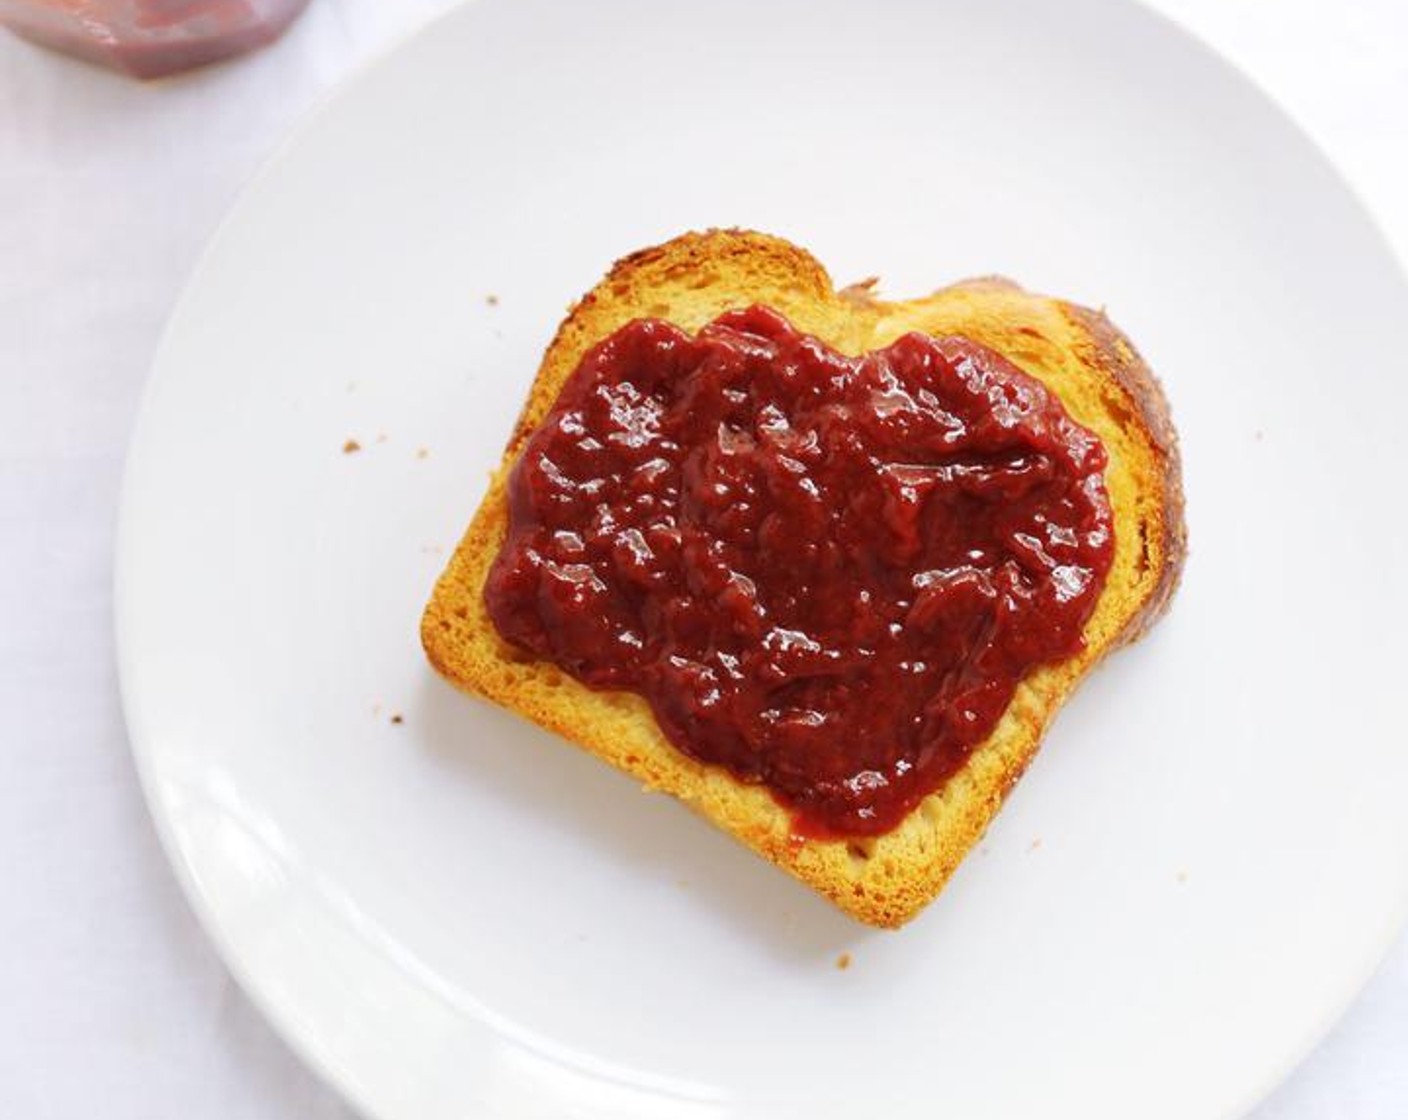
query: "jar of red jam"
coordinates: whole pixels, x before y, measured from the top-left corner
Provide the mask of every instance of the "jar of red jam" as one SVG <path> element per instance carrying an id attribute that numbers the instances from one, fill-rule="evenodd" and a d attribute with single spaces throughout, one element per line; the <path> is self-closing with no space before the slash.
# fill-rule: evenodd
<path id="1" fill-rule="evenodd" d="M 145 79 L 160 77 L 234 56 L 274 40 L 307 4 L 307 0 L 0 0 L 0 23 L 19 35 L 41 45 Z"/>

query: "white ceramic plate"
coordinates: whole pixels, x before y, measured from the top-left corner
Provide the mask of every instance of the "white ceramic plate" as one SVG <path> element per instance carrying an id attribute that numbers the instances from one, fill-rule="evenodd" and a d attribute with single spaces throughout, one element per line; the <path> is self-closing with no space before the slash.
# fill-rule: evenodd
<path id="1" fill-rule="evenodd" d="M 304 1056 L 372 1116 L 393 1120 L 463 1117 L 855 1117 L 896 1104 L 966 1120 L 1063 1116 L 1193 1120 L 1237 1114 L 1273 1083 L 1341 1011 L 1387 943 L 1408 898 L 1408 757 L 1398 716 L 1404 601 L 1402 278 L 1360 209 L 1313 147 L 1237 74 L 1179 31 L 1126 2 L 663 3 L 488 1 L 457 11 L 361 74 L 302 128 L 237 206 L 179 307 L 158 360 L 130 460 L 119 547 L 119 634 L 127 716 L 155 818 L 190 898 L 239 979 Z M 548 736 L 452 691 L 427 669 L 416 639 L 422 601 L 478 499 L 536 365 L 565 308 L 617 256 L 688 228 L 733 223 L 781 233 L 814 250 L 842 283 L 877 273 L 896 295 L 991 271 L 1109 310 L 1163 375 L 1184 439 L 1193 555 L 1174 611 L 1149 640 L 1103 667 L 1069 708 L 1000 819 L 939 901 L 898 935 L 862 929 L 689 814 Z"/>

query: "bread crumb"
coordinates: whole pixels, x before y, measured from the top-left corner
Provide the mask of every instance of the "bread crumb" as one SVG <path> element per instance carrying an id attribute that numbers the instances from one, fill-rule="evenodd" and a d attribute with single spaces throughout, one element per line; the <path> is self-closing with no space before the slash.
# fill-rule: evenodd
<path id="1" fill-rule="evenodd" d="M 394 725 L 400 725 L 404 723 L 404 716 L 400 713 L 393 713 L 390 718 L 390 722 Z"/>
<path id="2" fill-rule="evenodd" d="M 499 302 L 499 298 L 497 294 L 491 293 L 485 296 L 485 301 L 488 306 L 493 307 L 498 306 Z"/>
<path id="3" fill-rule="evenodd" d="M 352 454 L 358 452 L 362 449 L 361 445 L 357 440 L 349 438 L 344 443 L 341 451 L 345 454 Z"/>
<path id="4" fill-rule="evenodd" d="M 1188 875 L 1186 871 L 1180 870 L 1176 875 L 1176 881 L 1181 884 L 1186 883 L 1188 879 Z"/>
<path id="5" fill-rule="evenodd" d="M 387 442 L 388 436 L 383 432 L 379 432 L 376 437 L 376 443 L 381 444 Z"/>
<path id="6" fill-rule="evenodd" d="M 843 971 L 848 969 L 853 961 L 850 953 L 844 952 L 837 957 L 835 964 L 837 969 Z"/>
<path id="7" fill-rule="evenodd" d="M 1264 432 L 1259 429 L 1254 432 L 1254 439 L 1258 442 L 1262 442 L 1264 438 Z"/>
<path id="8" fill-rule="evenodd" d="M 346 390 L 349 393 L 355 392 L 358 387 L 358 381 L 352 380 L 347 383 Z"/>
<path id="9" fill-rule="evenodd" d="M 1041 847 L 1042 841 L 1042 837 L 1037 837 L 1032 840 L 1027 851 L 1035 851 Z"/>
<path id="10" fill-rule="evenodd" d="M 434 555 L 438 555 L 442 553 L 444 549 L 439 545 L 431 544 L 421 545 L 421 552 L 425 554 Z"/>
<path id="11" fill-rule="evenodd" d="M 421 447 L 416 449 L 415 454 L 415 458 L 419 460 L 423 460 L 427 458 L 429 454 L 428 448 Z"/>

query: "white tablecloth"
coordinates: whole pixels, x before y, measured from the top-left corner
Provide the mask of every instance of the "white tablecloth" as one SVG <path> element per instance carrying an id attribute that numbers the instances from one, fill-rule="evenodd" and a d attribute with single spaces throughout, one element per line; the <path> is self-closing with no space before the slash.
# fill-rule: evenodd
<path id="1" fill-rule="evenodd" d="M 159 850 L 136 785 L 115 691 L 110 622 L 111 541 L 122 454 L 160 328 L 213 226 L 292 120 L 350 67 L 442 7 L 447 0 L 318 0 L 283 41 L 260 55 L 173 82 L 148 87 L 82 66 L 0 35 L 0 746 L 0 1118 L 347 1119 L 351 1112 L 297 1062 L 235 988 L 190 916 Z M 1408 259 L 1408 11 L 1401 0 L 1157 0 L 1157 6 L 1235 59 L 1291 111 L 1333 156 Z M 1408 1117 L 1408 939 L 1401 939 L 1379 974 L 1327 1041 L 1256 1114 L 1257 1120 L 1373 1120 Z"/>

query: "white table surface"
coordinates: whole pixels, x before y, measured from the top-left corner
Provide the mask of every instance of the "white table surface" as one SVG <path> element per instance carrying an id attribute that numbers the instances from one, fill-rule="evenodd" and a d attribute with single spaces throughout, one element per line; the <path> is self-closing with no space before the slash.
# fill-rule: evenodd
<path id="1" fill-rule="evenodd" d="M 242 997 L 195 925 L 158 847 L 135 781 L 116 693 L 111 630 L 111 542 L 123 451 L 161 326 L 208 236 L 250 174 L 312 100 L 360 61 L 446 5 L 446 0 L 318 0 L 282 42 L 259 55 L 173 82 L 146 86 L 82 66 L 0 34 L 0 747 L 0 1118 L 347 1120 L 352 1112 L 305 1070 Z M 1408 259 L 1408 5 L 1399 0 L 1156 0 L 1155 5 L 1231 57 L 1288 109 L 1329 153 L 1376 215 L 1402 259 Z M 1256 1120 L 1373 1120 L 1408 1117 L 1408 937 L 1403 937 L 1343 1021 L 1297 1072 L 1254 1114 Z M 1386 360 L 1402 363 L 1401 347 L 1387 346 Z"/>

